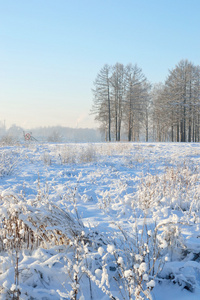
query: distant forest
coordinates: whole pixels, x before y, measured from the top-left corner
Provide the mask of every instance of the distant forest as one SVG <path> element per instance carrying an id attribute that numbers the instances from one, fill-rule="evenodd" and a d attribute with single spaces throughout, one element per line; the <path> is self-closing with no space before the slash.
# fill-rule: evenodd
<path id="1" fill-rule="evenodd" d="M 93 95 L 93 105 L 91 111 L 97 121 L 106 141 L 119 141 L 123 139 L 130 141 L 155 141 L 164 142 L 168 141 L 175 142 L 200 142 L 200 66 L 196 66 L 187 60 L 181 60 L 169 73 L 164 84 L 160 83 L 152 85 L 147 79 L 140 68 L 136 65 L 129 64 L 125 66 L 117 62 L 114 66 L 104 65 L 97 75 L 94 82 Z"/>
<path id="2" fill-rule="evenodd" d="M 13 143 L 25 141 L 25 134 L 29 134 L 34 138 L 29 140 L 41 142 L 50 142 L 55 143 L 70 142 L 74 143 L 79 142 L 99 142 L 103 140 L 100 131 L 96 129 L 82 128 L 72 128 L 59 126 L 39 127 L 31 129 L 24 130 L 24 129 L 16 125 L 12 125 L 9 129 L 6 129 L 4 125 L 0 123 L 0 142 L 4 142 L 6 144 L 13 144 Z"/>

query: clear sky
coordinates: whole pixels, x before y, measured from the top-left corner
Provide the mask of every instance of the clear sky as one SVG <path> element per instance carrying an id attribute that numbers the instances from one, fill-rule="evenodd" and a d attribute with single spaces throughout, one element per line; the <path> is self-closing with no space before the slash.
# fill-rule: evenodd
<path id="1" fill-rule="evenodd" d="M 6 121 L 7 127 L 15 124 L 26 128 L 57 125 L 73 127 L 94 127 L 93 117 L 88 115 L 92 105 L 92 92 L 93 82 L 97 74 L 105 63 L 112 65 L 119 61 L 125 65 L 130 62 L 141 67 L 148 80 L 153 83 L 164 82 L 168 74 L 168 70 L 174 68 L 179 61 L 186 58 L 196 65 L 200 65 L 200 0 L 0 0 L 0 122 Z"/>

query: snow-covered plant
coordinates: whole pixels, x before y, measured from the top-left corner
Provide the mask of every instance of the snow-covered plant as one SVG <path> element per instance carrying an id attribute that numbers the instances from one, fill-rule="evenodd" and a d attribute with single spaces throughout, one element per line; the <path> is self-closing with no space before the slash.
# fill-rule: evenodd
<path id="1" fill-rule="evenodd" d="M 11 146 L 15 145 L 17 141 L 15 137 L 12 135 L 7 134 L 5 135 L 1 138 L 0 143 L 2 146 Z"/>
<path id="2" fill-rule="evenodd" d="M 45 151 L 42 156 L 41 159 L 44 163 L 45 165 L 50 166 L 52 163 L 52 159 L 50 154 L 48 153 L 50 152 Z"/>
<path id="3" fill-rule="evenodd" d="M 69 288 L 68 286 L 68 290 L 66 290 L 68 296 L 71 300 L 75 300 L 80 299 L 81 296 L 83 300 L 84 299 L 82 289 L 81 290 L 82 283 L 81 281 L 85 274 L 84 269 L 85 265 L 87 265 L 87 257 L 88 249 L 87 244 L 84 240 L 85 238 L 85 234 L 83 230 L 79 237 L 78 235 L 70 244 L 69 247 L 68 252 L 64 258 L 65 264 L 64 271 L 68 278 L 68 280 L 67 285 L 71 287 Z M 65 284 L 67 283 L 63 283 L 63 285 Z"/>
<path id="4" fill-rule="evenodd" d="M 137 196 L 139 200 L 140 208 L 144 210 L 151 208 L 155 208 L 157 206 L 161 208 L 165 206 L 170 206 L 171 209 L 178 210 L 189 211 L 192 203 L 192 209 L 199 211 L 200 206 L 199 201 L 200 197 L 200 193 L 198 188 L 198 184 L 200 181 L 198 167 L 194 168 L 193 165 L 188 164 L 184 164 L 175 168 L 166 168 L 166 172 L 162 175 L 153 175 L 155 176 L 150 175 L 143 179 L 138 189 Z"/>
<path id="5" fill-rule="evenodd" d="M 60 146 L 59 152 L 59 156 L 61 164 L 74 164 L 76 161 L 76 150 L 74 146 L 75 145 L 68 146 L 70 145 L 65 145 L 61 147 Z"/>
<path id="6" fill-rule="evenodd" d="M 101 245 L 96 253 L 97 254 L 93 254 L 93 261 L 94 259 L 96 263 L 95 265 L 95 269 L 93 269 L 86 267 L 88 265 L 82 266 L 82 270 L 95 285 L 105 294 L 111 299 L 115 300 L 113 299 L 119 300 L 119 298 L 113 294 L 110 290 L 110 281 L 112 278 L 110 275 L 110 267 L 108 261 L 108 253 L 104 252 L 103 246 L 102 248 Z M 108 245 L 108 250 L 111 251 L 112 247 L 111 245 Z"/>
<path id="7" fill-rule="evenodd" d="M 76 223 L 70 214 L 49 201 L 37 196 L 35 200 L 28 200 L 21 195 L 18 196 L 7 193 L 3 193 L 0 200 L 0 214 L 2 227 L 0 233 L 0 247 L 1 251 L 5 251 L 7 249 L 16 249 L 16 244 L 19 249 L 29 248 L 27 249 L 33 249 L 39 246 L 48 247 L 48 245 L 53 245 L 69 244 L 70 240 L 77 236 L 82 229 L 79 223 Z"/>
<path id="8" fill-rule="evenodd" d="M 151 294 L 151 290 L 155 287 L 155 282 L 153 278 L 149 273 L 148 264 L 144 261 L 144 257 L 138 254 L 134 254 L 131 250 L 125 249 L 121 250 L 113 245 L 107 245 L 107 249 L 103 251 L 101 246 L 98 250 L 99 255 L 101 256 L 101 260 L 100 267 L 96 270 L 94 275 L 92 275 L 87 271 L 86 271 L 97 286 L 112 299 L 117 299 L 116 294 L 120 295 L 120 299 L 132 300 L 147 299 L 152 299 Z M 112 284 L 112 287 L 115 281 L 115 289 L 118 289 L 118 293 L 110 290 Z"/>
<path id="9" fill-rule="evenodd" d="M 0 177 L 6 176 L 7 175 L 11 175 L 14 171 L 15 170 L 19 160 L 21 158 L 20 154 L 15 151 L 14 151 L 11 149 L 5 150 L 7 149 L 2 149 L 0 152 Z"/>
<path id="10" fill-rule="evenodd" d="M 158 202 L 156 195 L 155 197 L 156 189 L 156 188 L 158 184 L 158 177 L 156 176 L 150 176 L 152 177 L 147 177 L 146 179 L 141 181 L 141 183 L 138 188 L 138 200 L 139 208 L 143 210 L 146 215 L 149 211 L 149 209 L 151 209 L 158 205 L 157 200 Z M 134 203 L 133 204 L 134 206 Z"/>
<path id="11" fill-rule="evenodd" d="M 71 144 L 70 146 L 68 145 L 64 145 L 64 146 L 59 148 L 59 157 L 61 164 L 66 164 L 85 163 L 89 163 L 96 160 L 97 155 L 96 154 L 96 149 L 92 144 L 90 145 L 76 146 L 78 145 Z"/>
<path id="12" fill-rule="evenodd" d="M 98 197 L 98 201 L 100 209 L 104 210 L 106 212 L 110 209 L 110 205 L 111 201 L 110 191 L 102 191 L 100 194 L 101 197 Z"/>
<path id="13" fill-rule="evenodd" d="M 132 223 L 133 233 L 129 232 L 122 228 L 120 224 L 118 225 L 123 237 L 119 239 L 119 232 L 117 238 L 109 242 L 109 239 L 106 247 L 99 246 L 96 261 L 98 261 L 98 265 L 94 273 L 92 274 L 91 270 L 85 270 L 88 275 L 95 284 L 112 299 L 119 299 L 115 296 L 120 294 L 120 299 L 133 300 L 152 299 L 152 295 L 151 292 L 155 285 L 155 279 L 163 264 L 161 253 L 162 249 L 160 248 L 160 244 L 156 234 L 148 228 L 148 227 L 144 218 L 142 229 L 140 230 L 137 222 Z M 109 288 L 115 286 L 115 290 L 119 290 L 117 293 Z"/>
<path id="14" fill-rule="evenodd" d="M 86 147 L 83 147 L 80 152 L 80 156 L 79 157 L 80 163 L 88 163 L 96 160 L 96 152 L 94 146 L 91 144 Z"/>
<path id="15" fill-rule="evenodd" d="M 32 251 L 40 247 L 48 248 L 57 245 L 65 245 L 73 244 L 82 231 L 80 224 L 75 222 L 68 212 L 64 211 L 52 203 L 44 200 L 38 201 L 38 197 L 36 200 L 27 200 L 21 195 L 13 195 L 5 192 L 1 195 L 0 204 L 0 216 L 1 220 L 0 241 L 0 249 L 1 253 L 5 252 L 9 252 L 12 257 L 14 257 L 15 263 L 15 274 L 12 291 L 18 300 L 20 295 L 19 284 L 19 271 L 18 267 L 19 263 L 19 256 L 22 250 L 27 249 Z M 12 292 L 9 288 L 8 293 Z"/>
<path id="16" fill-rule="evenodd" d="M 183 236 L 182 237 L 181 226 L 182 226 L 177 215 L 173 214 L 169 219 L 167 222 L 162 222 L 155 227 L 155 231 L 158 235 L 158 238 L 162 248 L 166 250 L 168 252 L 164 254 L 172 261 L 175 259 L 179 260 L 183 257 L 183 253 L 186 248 Z M 160 234 L 158 234 L 158 231 L 160 231 Z"/>

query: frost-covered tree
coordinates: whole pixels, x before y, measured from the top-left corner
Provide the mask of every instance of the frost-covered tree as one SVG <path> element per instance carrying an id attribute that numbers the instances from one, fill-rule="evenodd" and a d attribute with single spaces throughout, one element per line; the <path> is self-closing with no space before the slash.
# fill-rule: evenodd
<path id="1" fill-rule="evenodd" d="M 139 137 L 141 129 L 145 124 L 146 136 L 146 141 L 148 138 L 148 128 L 149 90 L 150 86 L 140 68 L 136 64 L 134 65 L 130 64 L 126 66 L 117 62 L 114 66 L 105 65 L 97 75 L 94 85 L 93 93 L 94 97 L 92 111 L 95 116 L 95 120 L 99 122 L 101 127 L 105 133 L 106 140 L 111 140 L 111 132 L 117 142 L 121 140 L 122 128 L 127 134 L 129 141 L 134 140 L 139 140 Z"/>
<path id="2" fill-rule="evenodd" d="M 157 83 L 159 84 L 155 84 L 151 92 L 152 105 L 153 109 L 152 117 L 153 127 L 153 139 L 156 141 L 165 141 L 167 136 L 167 133 L 169 129 L 170 125 L 170 121 L 169 115 L 170 113 L 167 101 L 166 96 L 165 86 L 161 83 Z"/>
<path id="3" fill-rule="evenodd" d="M 116 63 L 113 67 L 113 71 L 111 80 L 112 88 L 112 98 L 113 108 L 114 128 L 116 141 L 120 141 L 121 137 L 121 130 L 123 117 L 124 109 L 125 93 L 126 89 L 125 70 L 124 64 Z"/>
<path id="4" fill-rule="evenodd" d="M 101 124 L 101 126 L 105 132 L 105 134 L 106 140 L 111 141 L 111 110 L 110 89 L 110 76 L 111 70 L 110 72 L 111 67 L 106 64 L 99 72 L 94 82 L 94 88 L 93 90 L 94 98 L 92 110 L 92 113 L 95 114 L 95 120 L 99 121 Z"/>
<path id="5" fill-rule="evenodd" d="M 160 84 L 155 86 L 152 92 L 153 106 L 153 120 L 154 136 L 157 141 L 188 142 L 199 140 L 199 125 L 200 117 L 199 113 L 200 103 L 200 71 L 199 66 L 196 66 L 187 60 L 181 60 L 175 67 L 174 69 L 170 70 L 164 85 Z"/>
<path id="6" fill-rule="evenodd" d="M 174 69 L 170 71 L 169 75 L 166 80 L 165 85 L 168 107 L 168 111 L 170 111 L 171 122 L 172 140 L 184 142 L 190 142 L 195 139 L 195 133 L 196 123 L 199 125 L 197 116 L 199 116 L 199 106 L 200 102 L 199 93 L 199 67 L 194 66 L 192 63 L 187 60 L 181 60 Z"/>
<path id="7" fill-rule="evenodd" d="M 148 140 L 148 122 L 149 96 L 149 90 L 150 86 L 147 81 L 143 73 L 141 68 L 136 65 L 129 64 L 126 68 L 126 95 L 124 109 L 125 110 L 124 119 L 125 127 L 127 131 L 128 135 L 128 140 L 130 141 L 135 140 L 139 140 L 139 136 L 141 127 L 141 125 L 145 125 L 146 131 L 146 140 Z"/>

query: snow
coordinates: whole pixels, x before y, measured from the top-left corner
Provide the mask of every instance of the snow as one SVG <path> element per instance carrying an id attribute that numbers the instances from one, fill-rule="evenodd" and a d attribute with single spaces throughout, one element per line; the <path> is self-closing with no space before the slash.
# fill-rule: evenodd
<path id="1" fill-rule="evenodd" d="M 77 292 L 77 299 L 94 300 L 123 299 L 148 299 L 165 300 L 200 299 L 200 236 L 199 232 L 200 214 L 200 145 L 196 143 L 116 143 L 76 144 L 45 144 L 29 143 L 10 147 L 0 147 L 0 214 L 1 218 L 0 229 L 0 299 L 11 299 L 19 295 L 20 299 L 75 299 Z"/>

